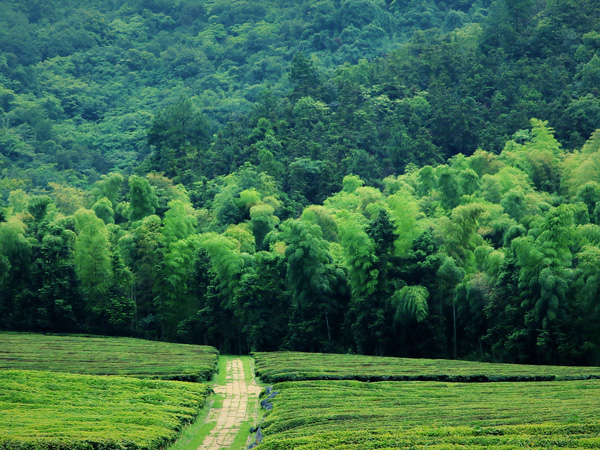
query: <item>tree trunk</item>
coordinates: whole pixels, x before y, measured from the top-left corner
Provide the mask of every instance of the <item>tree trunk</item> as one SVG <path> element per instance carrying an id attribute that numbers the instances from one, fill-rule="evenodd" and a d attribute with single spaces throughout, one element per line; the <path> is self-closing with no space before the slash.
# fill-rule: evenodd
<path id="1" fill-rule="evenodd" d="M 453 315 L 454 343 L 454 359 L 457 359 L 457 339 L 456 320 L 456 308 L 455 301 L 453 301 Z"/>

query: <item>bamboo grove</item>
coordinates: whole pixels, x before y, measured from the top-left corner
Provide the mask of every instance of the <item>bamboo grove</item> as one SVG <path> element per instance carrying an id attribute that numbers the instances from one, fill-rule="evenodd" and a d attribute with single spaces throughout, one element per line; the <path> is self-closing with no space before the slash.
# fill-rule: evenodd
<path id="1" fill-rule="evenodd" d="M 4 329 L 119 334 L 213 345 L 226 352 L 288 350 L 354 352 L 378 355 L 475 358 L 506 362 L 591 363 L 599 361 L 597 336 L 600 242 L 600 184 L 600 135 L 596 132 L 580 151 L 565 154 L 546 123 L 533 119 L 530 128 L 508 142 L 499 156 L 480 150 L 468 157 L 457 155 L 447 165 L 414 167 L 403 175 L 384 178 L 383 189 L 365 185 L 357 175 L 345 176 L 342 189 L 318 205 L 308 205 L 298 218 L 287 218 L 274 180 L 250 165 L 212 183 L 214 198 L 206 208 L 194 208 L 184 188 L 159 175 L 125 177 L 115 173 L 102 177 L 88 195 L 30 195 L 19 189 L 12 191 L 0 230 L 2 325 Z"/>

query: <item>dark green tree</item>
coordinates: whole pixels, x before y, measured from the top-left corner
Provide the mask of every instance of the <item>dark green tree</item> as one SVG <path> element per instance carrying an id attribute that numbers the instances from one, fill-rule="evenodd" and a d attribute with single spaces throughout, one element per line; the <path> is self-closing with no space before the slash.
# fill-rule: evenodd
<path id="1" fill-rule="evenodd" d="M 208 121 L 194 106 L 189 99 L 181 98 L 157 114 L 148 132 L 148 144 L 152 146 L 154 150 L 150 160 L 150 169 L 163 173 L 168 177 L 173 177 L 187 179 L 186 170 L 202 170 L 210 136 Z"/>
<path id="2" fill-rule="evenodd" d="M 294 88 L 294 95 L 298 98 L 310 96 L 317 97 L 320 87 L 320 80 L 319 75 L 312 61 L 303 53 L 301 52 L 295 54 L 292 60 L 289 75 L 290 80 Z"/>
<path id="3" fill-rule="evenodd" d="M 282 255 L 262 251 L 255 254 L 253 258 L 252 265 L 245 270 L 241 277 L 240 288 L 238 292 L 236 301 L 240 307 L 242 328 L 247 340 L 250 351 L 275 351 L 280 349 L 289 332 L 289 319 L 291 315 L 291 303 L 290 294 L 287 289 L 286 276 L 287 267 Z"/>

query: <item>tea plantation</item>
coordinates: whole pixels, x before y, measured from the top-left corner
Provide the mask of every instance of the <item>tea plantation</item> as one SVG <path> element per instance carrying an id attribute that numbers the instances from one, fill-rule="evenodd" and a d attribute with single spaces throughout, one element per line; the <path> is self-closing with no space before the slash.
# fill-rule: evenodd
<path id="1" fill-rule="evenodd" d="M 199 382 L 209 380 L 216 367 L 218 352 L 214 347 L 168 343 L 121 337 L 71 336 L 46 335 L 22 333 L 0 333 L 0 369 L 15 369 L 38 370 L 101 375 L 117 375 Z"/>
<path id="2" fill-rule="evenodd" d="M 541 381 L 595 379 L 600 377 L 600 367 L 576 367 L 485 363 L 465 361 L 426 359 L 417 359 L 338 354 L 325 354 L 294 352 L 273 352 L 271 353 L 255 353 L 256 373 L 264 381 L 268 383 L 299 380 L 348 380 L 371 381 L 450 381 L 463 382 L 486 381 Z"/>
<path id="3" fill-rule="evenodd" d="M 89 336 L 64 336 L 17 333 L 0 333 L 0 450 L 139 450 L 160 450 L 177 438 L 185 425 L 195 420 L 211 390 L 204 384 L 171 380 L 197 381 L 210 380 L 216 367 L 218 352 L 212 347 L 173 344 L 136 339 Z"/>
<path id="4" fill-rule="evenodd" d="M 161 448 L 175 439 L 184 425 L 194 420 L 210 390 L 202 384 L 117 377 L 81 375 L 19 370 L 1 370 L 0 375 L 0 448 L 4 450 L 23 449 L 108 449 L 149 450 Z"/>
<path id="5" fill-rule="evenodd" d="M 256 369 L 264 380 L 299 380 L 276 382 L 272 388 L 279 393 L 269 400 L 274 408 L 267 412 L 261 427 L 265 437 L 259 448 L 267 450 L 368 449 L 426 448 L 443 449 L 600 448 L 600 385 L 599 368 L 502 365 L 435 360 L 418 360 L 345 355 L 328 355 L 293 353 L 256 353 Z M 454 380 L 454 382 L 426 381 L 372 381 L 381 379 L 398 380 Z"/>

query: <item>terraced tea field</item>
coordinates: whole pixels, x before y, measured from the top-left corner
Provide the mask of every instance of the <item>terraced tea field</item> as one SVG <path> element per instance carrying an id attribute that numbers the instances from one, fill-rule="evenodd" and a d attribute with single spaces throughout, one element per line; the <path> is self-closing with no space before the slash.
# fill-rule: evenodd
<path id="1" fill-rule="evenodd" d="M 146 380 L 131 377 L 97 376 L 18 370 L 0 370 L 0 448 L 4 450 L 39 449 L 67 450 L 104 449 L 152 450 L 162 448 L 177 437 L 183 426 L 194 419 L 202 407 L 210 389 L 201 384 L 172 381 Z"/>
<path id="2" fill-rule="evenodd" d="M 566 447 L 600 448 L 600 380 L 581 381 L 490 383 L 392 382 L 324 381 L 288 382 L 274 384 L 274 389 L 280 392 L 272 401 L 273 407 L 262 426 L 266 437 L 261 449 L 303 449 L 418 448 L 432 445 L 436 448 L 557 448 Z"/>
<path id="3" fill-rule="evenodd" d="M 202 381 L 210 379 L 216 367 L 219 352 L 211 347 L 174 344 L 126 338 L 45 335 L 22 333 L 0 333 L 0 450 L 68 450 L 154 450 L 163 448 L 177 437 L 184 426 L 194 420 L 202 408 L 211 389 L 203 384 L 169 380 Z"/>
<path id="4" fill-rule="evenodd" d="M 343 355 L 280 352 L 255 354 L 256 372 L 278 392 L 261 425 L 265 438 L 258 448 L 266 450 L 354 450 L 363 449 L 432 448 L 437 450 L 581 448 L 600 448 L 600 368 L 532 366 Z M 155 380 L 159 378 L 186 380 L 211 379 L 219 353 L 213 348 L 154 342 L 133 339 L 0 333 L 0 450 L 162 450 L 178 436 L 181 429 L 198 415 L 210 390 L 202 384 Z M 122 375 L 126 376 L 82 375 L 56 372 Z"/>
<path id="5" fill-rule="evenodd" d="M 331 354 L 317 354 L 294 352 L 274 352 L 270 353 L 255 353 L 256 373 L 266 383 L 301 380 L 348 380 L 371 381 L 451 381 L 464 382 L 487 381 L 538 381 L 600 379 L 600 367 L 537 366 L 533 365 L 499 364 L 446 360 L 418 359 Z"/>
<path id="6" fill-rule="evenodd" d="M 265 437 L 259 448 L 266 450 L 302 450 L 333 449 L 337 450 L 421 448 L 470 450 L 488 448 L 503 449 L 600 448 L 600 379 L 600 368 L 508 365 L 439 360 L 427 360 L 362 356 L 281 352 L 256 354 L 256 370 L 264 381 L 275 382 L 274 389 L 279 392 L 271 401 L 274 408 L 267 412 L 262 427 Z"/>
<path id="7" fill-rule="evenodd" d="M 64 336 L 18 333 L 0 333 L 0 370 L 9 369 L 39 370 L 86 374 L 131 376 L 149 378 L 188 381 L 208 381 L 216 367 L 218 352 L 214 347 L 167 343 L 128 338 L 87 336 Z"/>

